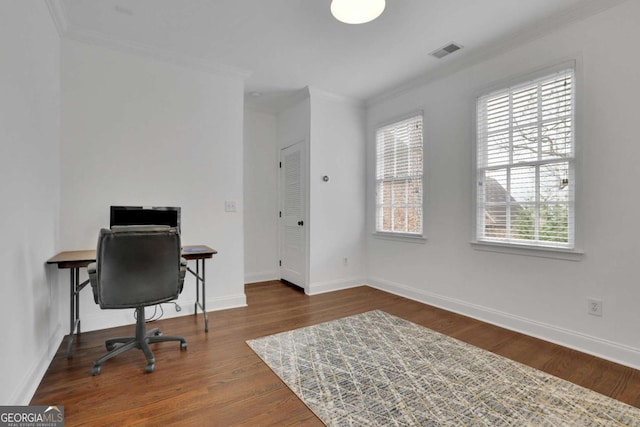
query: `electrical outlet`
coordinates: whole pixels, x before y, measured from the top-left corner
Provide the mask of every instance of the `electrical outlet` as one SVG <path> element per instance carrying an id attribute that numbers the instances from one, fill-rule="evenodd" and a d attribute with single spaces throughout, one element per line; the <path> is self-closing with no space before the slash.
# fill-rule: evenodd
<path id="1" fill-rule="evenodd" d="M 588 306 L 587 310 L 588 314 L 601 317 L 603 313 L 602 314 L 603 306 L 603 301 L 599 299 L 588 298 Z"/>
<path id="2" fill-rule="evenodd" d="M 236 212 L 236 201 L 225 201 L 225 212 Z"/>

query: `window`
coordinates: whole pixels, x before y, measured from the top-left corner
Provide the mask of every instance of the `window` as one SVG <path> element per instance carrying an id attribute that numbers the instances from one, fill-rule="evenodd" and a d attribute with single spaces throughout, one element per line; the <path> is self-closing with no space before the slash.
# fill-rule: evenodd
<path id="1" fill-rule="evenodd" d="M 376 130 L 376 233 L 392 233 L 421 236 L 423 231 L 423 122 L 422 115 L 418 115 L 380 128 Z"/>
<path id="2" fill-rule="evenodd" d="M 573 68 L 560 71 L 526 83 L 480 96 L 477 102 L 477 186 L 476 241 L 570 249 L 574 248 L 575 187 L 574 96 L 575 81 Z"/>

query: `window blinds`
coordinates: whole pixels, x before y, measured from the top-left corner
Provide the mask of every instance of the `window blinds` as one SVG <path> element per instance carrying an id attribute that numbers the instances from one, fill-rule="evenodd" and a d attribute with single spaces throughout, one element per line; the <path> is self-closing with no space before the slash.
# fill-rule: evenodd
<path id="1" fill-rule="evenodd" d="M 476 227 L 478 240 L 563 248 L 574 248 L 575 190 L 574 97 L 574 69 L 567 69 L 532 81 L 482 96 L 477 100 L 477 196 Z"/>
<path id="2" fill-rule="evenodd" d="M 376 134 L 376 231 L 409 234 L 422 235 L 423 179 L 423 135 L 422 131 L 423 121 L 421 114 L 377 129 Z"/>

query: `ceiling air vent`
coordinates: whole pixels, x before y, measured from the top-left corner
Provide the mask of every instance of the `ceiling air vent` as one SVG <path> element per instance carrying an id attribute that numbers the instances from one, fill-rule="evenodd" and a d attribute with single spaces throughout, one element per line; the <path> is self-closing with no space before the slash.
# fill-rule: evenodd
<path id="1" fill-rule="evenodd" d="M 461 49 L 462 47 L 461 45 L 454 43 L 449 43 L 449 44 L 430 53 L 430 55 L 440 59 L 456 51 Z"/>

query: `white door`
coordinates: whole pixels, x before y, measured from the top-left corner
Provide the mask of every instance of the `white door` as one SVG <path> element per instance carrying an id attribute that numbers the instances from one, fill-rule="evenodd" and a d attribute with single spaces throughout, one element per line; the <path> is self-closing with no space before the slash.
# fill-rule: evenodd
<path id="1" fill-rule="evenodd" d="M 280 157 L 280 266 L 280 277 L 285 280 L 305 289 L 306 281 L 305 267 L 306 263 L 306 242 L 304 196 L 304 161 L 303 152 L 304 142 L 300 142 L 281 150 Z"/>

